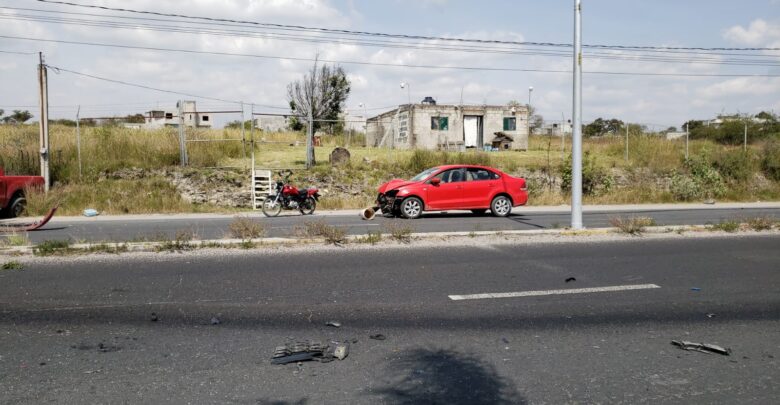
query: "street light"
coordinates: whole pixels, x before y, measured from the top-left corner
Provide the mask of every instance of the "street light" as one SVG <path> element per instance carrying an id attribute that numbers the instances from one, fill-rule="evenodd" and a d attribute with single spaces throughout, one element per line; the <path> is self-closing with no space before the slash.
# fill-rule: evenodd
<path id="1" fill-rule="evenodd" d="M 573 122 L 572 135 L 572 200 L 571 227 L 576 230 L 583 228 L 582 213 L 582 95 L 582 55 L 581 0 L 575 0 L 574 3 L 575 8 L 574 13 L 574 37 L 573 56 L 572 60 L 573 64 L 573 111 L 572 118 Z"/>
<path id="2" fill-rule="evenodd" d="M 401 82 L 400 84 L 400 88 L 402 89 L 407 88 L 408 102 L 411 106 L 410 88 L 410 84 L 407 82 Z"/>

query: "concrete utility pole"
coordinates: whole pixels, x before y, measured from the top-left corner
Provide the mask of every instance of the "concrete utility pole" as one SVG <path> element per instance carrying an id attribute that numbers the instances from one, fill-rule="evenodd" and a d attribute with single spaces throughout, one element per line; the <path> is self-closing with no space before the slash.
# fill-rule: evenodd
<path id="1" fill-rule="evenodd" d="M 49 163 L 50 159 L 49 142 L 48 109 L 48 95 L 47 70 L 42 53 L 39 52 L 38 78 L 39 82 L 40 116 L 39 130 L 40 140 L 40 159 L 41 175 L 44 179 L 44 191 L 48 192 L 50 188 L 50 176 Z"/>
<path id="2" fill-rule="evenodd" d="M 629 158 L 629 123 L 626 123 L 626 130 L 625 149 L 625 161 L 628 162 Z"/>
<path id="3" fill-rule="evenodd" d="M 747 121 L 745 121 L 744 128 L 744 136 L 743 151 L 747 152 Z"/>
<path id="4" fill-rule="evenodd" d="M 244 102 L 240 102 L 241 110 L 241 127 L 242 145 L 243 157 L 246 158 L 246 146 L 245 125 Z"/>
<path id="5" fill-rule="evenodd" d="M 533 86 L 529 86 L 528 93 L 527 115 L 527 124 L 528 134 L 530 137 L 531 133 L 531 120 L 532 116 L 531 111 L 531 98 L 533 90 Z"/>
<path id="6" fill-rule="evenodd" d="M 178 106 L 178 120 L 179 124 L 178 126 L 180 149 L 180 163 L 182 167 L 187 166 L 188 162 L 187 150 L 186 145 L 185 127 L 184 114 L 184 101 L 179 99 Z"/>
<path id="7" fill-rule="evenodd" d="M 314 139 L 313 118 L 312 107 L 310 105 L 308 115 L 307 138 L 306 143 L 307 149 L 306 164 L 306 168 L 309 169 L 315 164 L 314 149 L 313 143 Z"/>
<path id="8" fill-rule="evenodd" d="M 687 160 L 689 157 L 689 125 L 690 121 L 686 123 L 685 122 L 686 130 L 686 141 L 685 146 L 686 144 L 685 153 L 685 159 Z"/>
<path id="9" fill-rule="evenodd" d="M 575 0 L 574 27 L 574 39 L 573 62 L 574 71 L 573 76 L 573 110 L 572 181 L 572 210 L 571 227 L 576 230 L 583 229 L 582 214 L 582 113 L 582 75 L 581 0 Z"/>
<path id="10" fill-rule="evenodd" d="M 80 104 L 77 109 L 76 120 L 76 124 L 77 146 L 77 154 L 79 170 L 79 179 L 83 178 L 82 177 L 82 166 L 81 153 L 80 130 Z"/>

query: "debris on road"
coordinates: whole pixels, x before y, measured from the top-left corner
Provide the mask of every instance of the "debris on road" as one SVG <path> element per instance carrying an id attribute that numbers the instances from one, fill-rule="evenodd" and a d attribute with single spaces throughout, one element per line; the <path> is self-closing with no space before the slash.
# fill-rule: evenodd
<path id="1" fill-rule="evenodd" d="M 150 316 L 150 321 L 153 322 L 157 322 L 159 319 L 156 313 L 152 312 Z"/>
<path id="2" fill-rule="evenodd" d="M 342 360 L 348 356 L 349 352 L 349 347 L 347 343 L 338 343 L 334 342 L 334 347 L 317 341 L 308 341 L 304 342 L 299 342 L 289 343 L 282 346 L 276 347 L 270 363 L 277 365 L 282 365 L 292 363 L 299 363 L 305 361 L 318 361 L 322 363 L 328 363 L 335 359 Z"/>
<path id="3" fill-rule="evenodd" d="M 341 323 L 337 321 L 329 321 L 324 325 L 332 327 L 339 328 L 341 327 Z"/>
<path id="4" fill-rule="evenodd" d="M 693 287 L 692 286 L 691 291 L 697 292 L 701 291 L 701 288 L 697 287 Z"/>
<path id="5" fill-rule="evenodd" d="M 382 334 L 373 334 L 369 336 L 370 339 L 375 340 L 383 341 L 386 340 L 386 336 Z"/>
<path id="6" fill-rule="evenodd" d="M 97 210 L 89 208 L 90 209 L 85 209 L 83 212 L 83 216 L 88 217 L 94 217 L 99 215 L 99 213 Z"/>
<path id="7" fill-rule="evenodd" d="M 565 280 L 566 284 L 567 283 L 576 281 L 576 278 L 574 277 L 570 277 Z"/>
<path id="8" fill-rule="evenodd" d="M 211 323 L 211 325 L 217 325 L 221 324 L 221 320 L 216 317 L 212 317 L 210 321 Z"/>
<path id="9" fill-rule="evenodd" d="M 709 313 L 705 315 L 708 317 L 706 318 L 712 318 L 716 317 L 716 314 L 714 313 Z"/>
<path id="10" fill-rule="evenodd" d="M 727 356 L 731 354 L 731 349 L 722 347 L 717 345 L 705 343 L 698 343 L 686 341 L 678 341 L 674 340 L 670 343 L 684 350 L 691 351 L 698 351 L 703 353 L 712 354 L 712 353 L 719 354 Z"/>

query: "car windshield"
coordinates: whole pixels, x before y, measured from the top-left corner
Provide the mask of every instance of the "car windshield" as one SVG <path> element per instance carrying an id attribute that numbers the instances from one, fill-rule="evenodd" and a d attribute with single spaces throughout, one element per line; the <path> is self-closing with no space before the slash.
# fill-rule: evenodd
<path id="1" fill-rule="evenodd" d="M 411 179 L 410 181 L 420 181 L 424 179 L 437 170 L 438 170 L 438 167 L 434 167 L 426 170 L 420 173 Z"/>

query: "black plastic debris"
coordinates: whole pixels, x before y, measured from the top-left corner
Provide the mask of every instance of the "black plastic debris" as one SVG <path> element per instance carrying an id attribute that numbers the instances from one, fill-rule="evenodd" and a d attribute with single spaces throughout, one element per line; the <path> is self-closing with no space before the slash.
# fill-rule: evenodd
<path id="1" fill-rule="evenodd" d="M 714 313 L 709 313 L 705 315 L 708 317 L 706 318 L 712 318 L 716 317 L 716 314 Z"/>
<path id="2" fill-rule="evenodd" d="M 680 341 L 674 340 L 670 343 L 684 350 L 693 351 L 698 351 L 703 353 L 712 354 L 719 354 L 727 356 L 731 354 L 731 349 L 722 347 L 717 345 L 705 343 L 698 343 L 686 341 Z"/>
<path id="3" fill-rule="evenodd" d="M 324 325 L 332 327 L 339 328 L 342 326 L 340 322 L 336 321 L 329 321 Z"/>
<path id="4" fill-rule="evenodd" d="M 375 340 L 383 341 L 386 340 L 386 336 L 382 334 L 373 334 L 369 336 L 370 339 Z"/>
<path id="5" fill-rule="evenodd" d="M 157 322 L 159 319 L 157 314 L 153 312 L 150 316 L 150 321 L 153 322 Z"/>
<path id="6" fill-rule="evenodd" d="M 302 342 L 296 342 L 285 344 L 276 348 L 272 357 L 271 363 L 275 365 L 280 365 L 292 363 L 297 363 L 305 361 L 318 361 L 323 363 L 327 363 L 336 359 L 341 360 L 347 357 L 349 351 L 348 344 L 337 343 L 333 346 L 316 341 L 306 341 Z"/>
<path id="7" fill-rule="evenodd" d="M 574 277 L 570 277 L 565 280 L 566 284 L 567 283 L 576 281 L 576 278 Z"/>
<path id="8" fill-rule="evenodd" d="M 211 325 L 217 325 L 221 324 L 221 320 L 216 317 L 212 317 L 210 321 Z"/>

